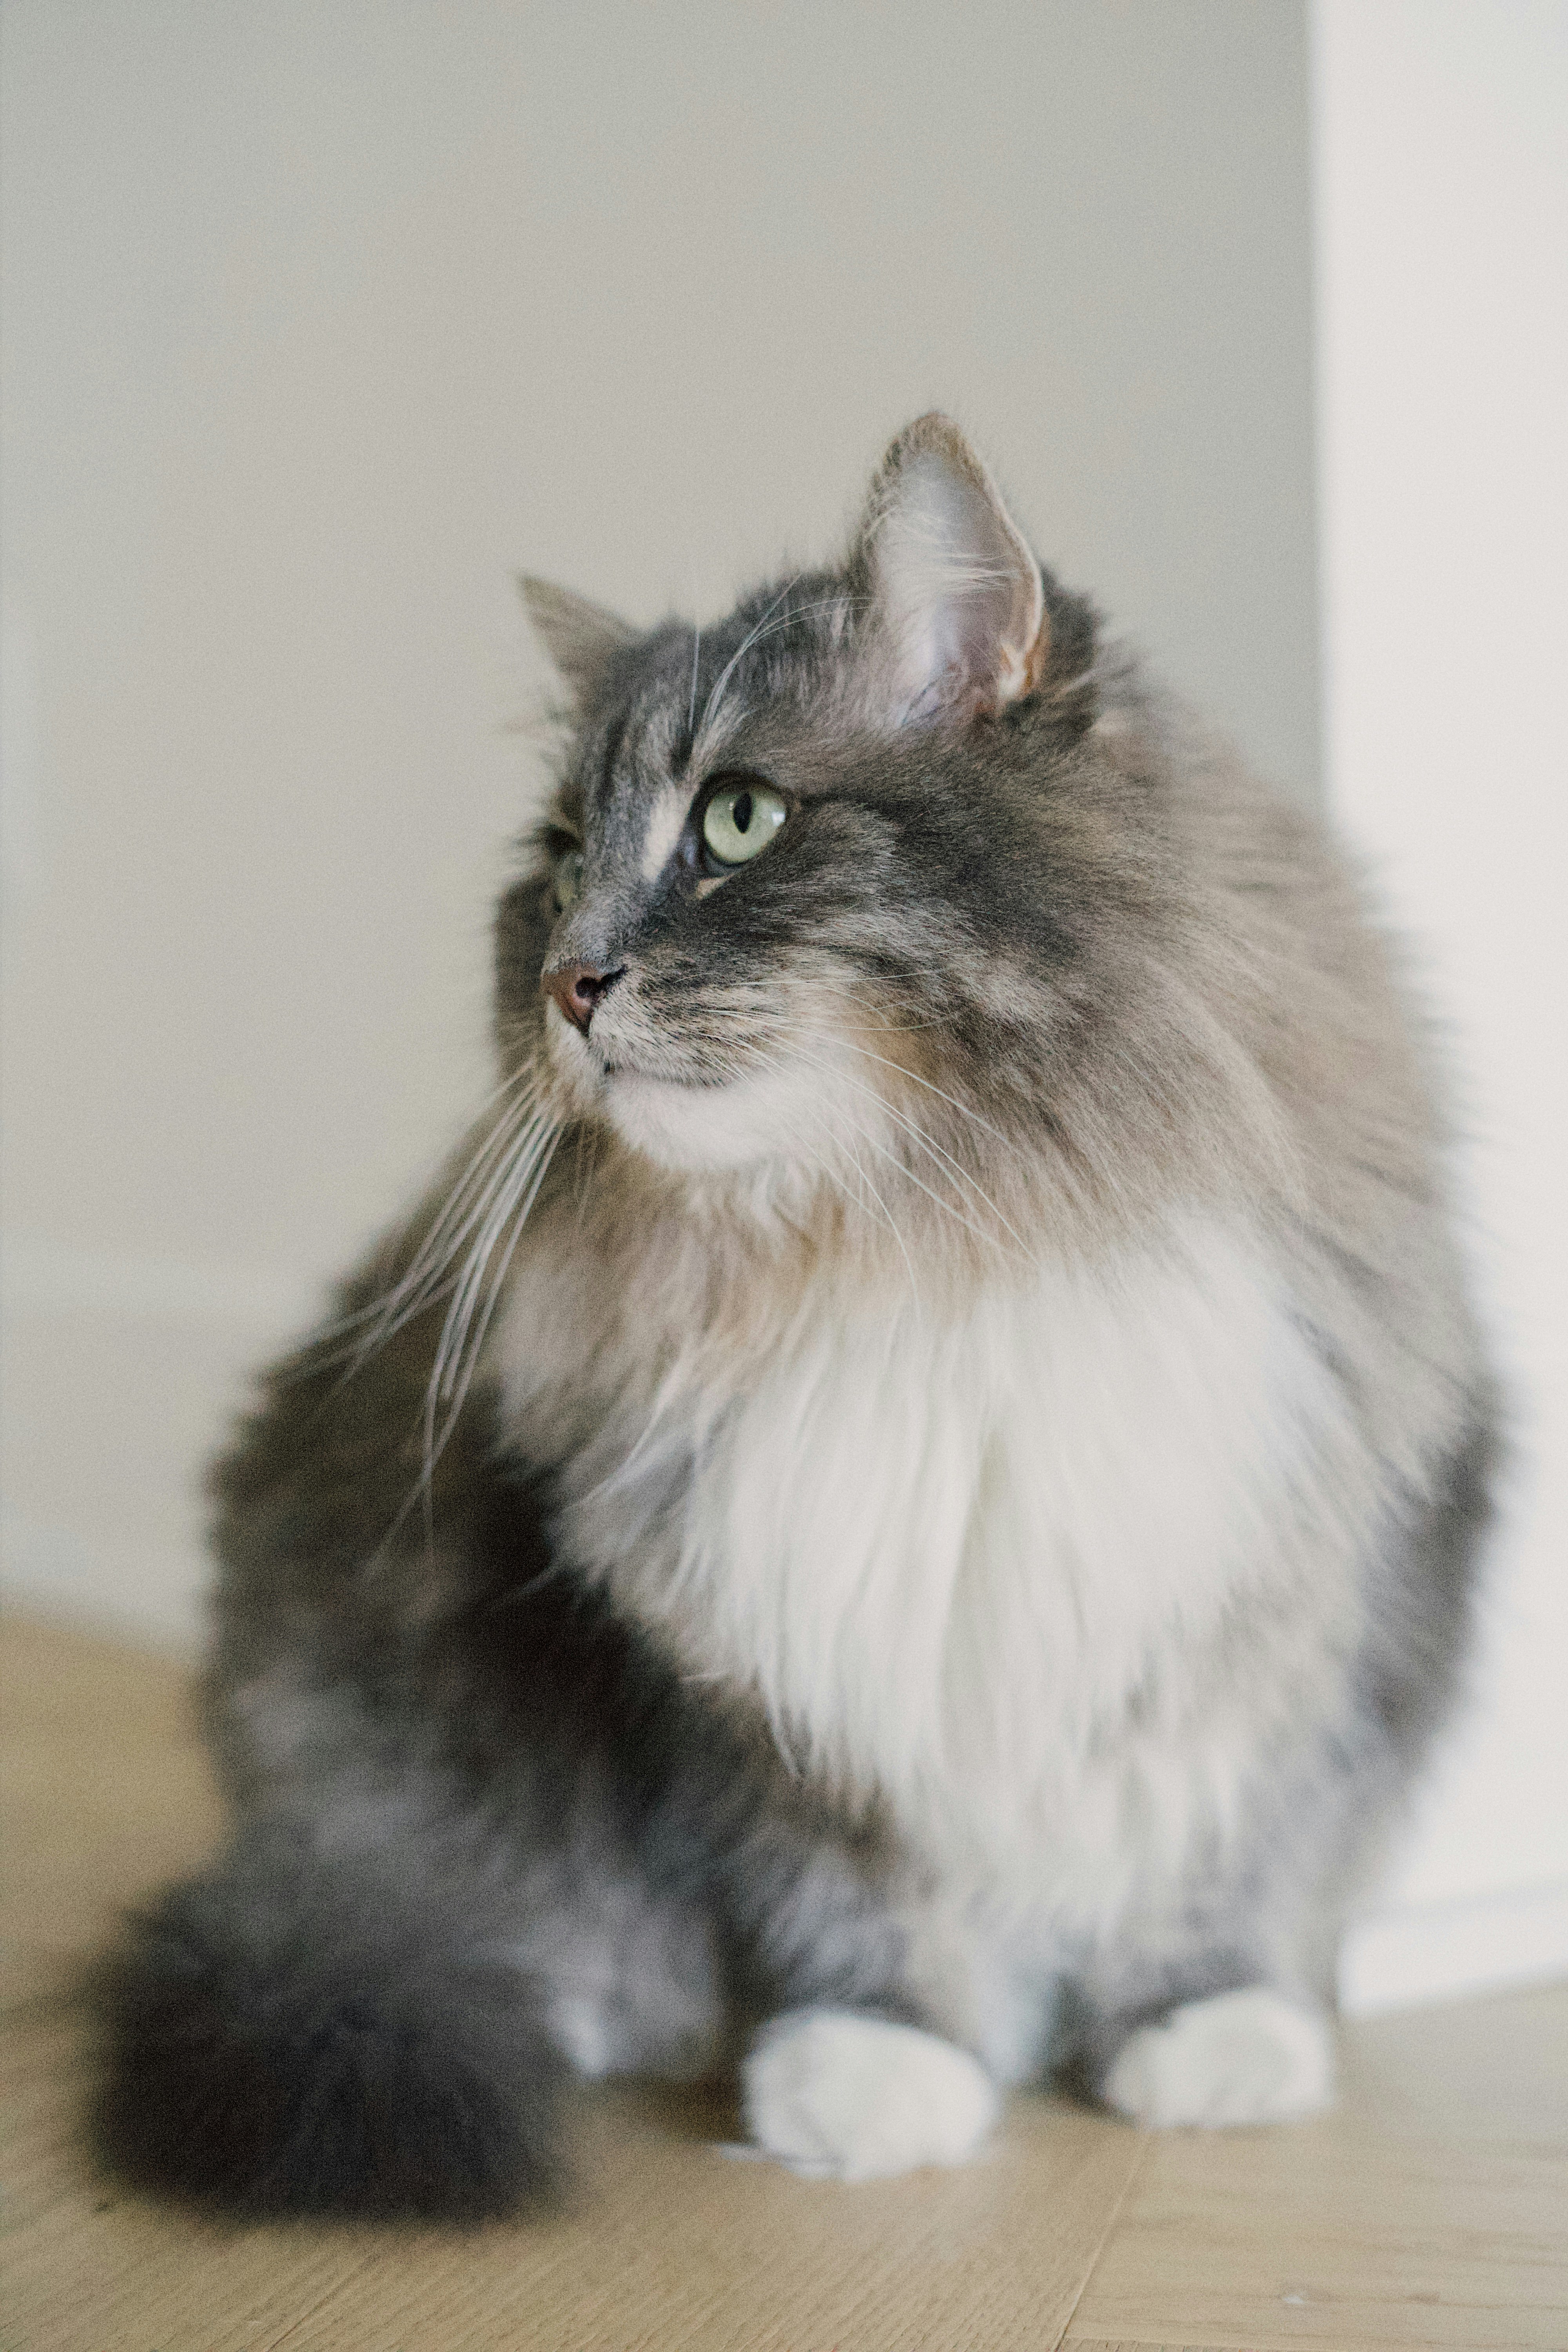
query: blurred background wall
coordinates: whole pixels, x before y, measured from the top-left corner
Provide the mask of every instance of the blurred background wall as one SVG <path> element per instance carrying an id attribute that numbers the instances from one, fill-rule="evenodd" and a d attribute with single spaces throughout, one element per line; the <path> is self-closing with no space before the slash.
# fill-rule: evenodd
<path id="1" fill-rule="evenodd" d="M 1377 113 L 1356 101 L 1358 16 L 1385 26 L 1378 103 L 1401 106 L 1402 52 L 1452 7 L 1319 9 L 1315 184 L 1309 12 L 1289 0 L 1035 0 L 1023 5 L 630 5 L 630 0 L 7 0 L 3 19 L 5 747 L 4 1491 L 12 1584 L 26 1599 L 163 1639 L 196 1638 L 204 1579 L 197 1475 L 249 1363 L 309 1315 L 321 1284 L 408 1193 L 483 1087 L 488 908 L 538 772 L 525 734 L 543 681 L 510 583 L 517 566 L 559 577 L 646 621 L 673 604 L 710 614 L 750 575 L 832 546 L 889 433 L 930 404 L 953 409 L 985 449 L 1043 554 L 1099 599 L 1289 792 L 1320 789 L 1313 331 L 1355 276 L 1381 332 L 1380 270 L 1420 228 L 1397 212 L 1392 248 L 1357 248 L 1357 211 L 1387 183 Z M 1468 1902 L 1478 1885 L 1473 1822 L 1456 1849 L 1430 1828 L 1358 1997 L 1393 1998 L 1415 1979 L 1387 1940 L 1402 1903 Z M 1348 719 L 1330 702 L 1337 755 L 1374 781 L 1352 811 L 1398 864 L 1418 814 L 1378 800 L 1380 745 Z M 1325 414 L 1354 415 L 1356 364 L 1411 371 L 1411 351 L 1342 323 Z M 1552 12 L 1474 2 L 1468 16 L 1524 26 L 1501 73 L 1527 77 Z M 1532 1832 L 1509 1850 L 1507 1888 L 1538 1895 L 1568 1861 Z M 1332 554 L 1353 598 L 1355 506 L 1332 489 Z M 1396 415 L 1363 467 L 1374 487 L 1408 458 Z M 1414 167 L 1442 172 L 1451 206 L 1469 184 L 1415 125 Z M 1503 1732 L 1459 1811 L 1519 1762 Z M 1411 915 L 1447 933 L 1451 905 L 1416 887 Z M 1339 692 L 1355 674 L 1331 613 Z"/>
<path id="2" fill-rule="evenodd" d="M 543 685 L 511 582 L 518 566 L 563 579 L 647 622 L 672 605 L 712 614 L 752 576 L 834 545 L 890 432 L 937 403 L 967 421 L 1048 556 L 1100 597 L 1294 790 L 1317 779 L 1305 25 L 1298 5 L 937 6 L 497 0 L 8 0 L 4 13 L 6 588 L 26 742 L 5 963 L 4 1190 L 15 1353 L 5 1419 L 13 1556 L 147 1622 L 184 1629 L 204 1574 L 191 1472 L 218 1427 L 235 1379 L 403 1200 L 484 1087 L 488 909 L 536 766 L 511 727 Z"/>
<path id="3" fill-rule="evenodd" d="M 1568 1972 L 1568 929 L 1561 903 L 1568 857 L 1568 743 L 1563 692 L 1568 636 L 1568 12 L 1561 0 L 1315 0 L 1312 106 L 1326 764 L 1332 813 L 1369 857 L 1435 1002 L 1459 1083 L 1468 1240 L 1508 1383 L 1512 1452 L 1469 1710 L 1429 1785 L 1382 1910 L 1346 1955 L 1345 1995 L 1362 2007 L 1511 1976 Z"/>

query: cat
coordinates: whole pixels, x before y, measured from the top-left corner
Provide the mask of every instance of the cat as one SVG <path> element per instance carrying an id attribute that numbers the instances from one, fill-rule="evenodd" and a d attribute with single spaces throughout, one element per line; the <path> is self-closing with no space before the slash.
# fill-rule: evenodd
<path id="1" fill-rule="evenodd" d="M 236 1819 L 228 1851 L 141 1917 L 103 1975 L 100 2149 L 140 2183 L 237 2210 L 487 2216 L 549 2190 L 564 2079 L 735 2067 L 752 2139 L 785 2166 L 850 2180 L 964 2159 L 985 2140 L 1007 2086 L 1050 2077 L 1145 2126 L 1257 2123 L 1311 2114 L 1331 2097 L 1336 1944 L 1461 1675 L 1499 1416 L 1457 1249 L 1429 1049 L 1360 881 L 1316 820 L 1256 782 L 1037 562 L 958 427 L 931 414 L 891 444 L 844 562 L 762 588 L 719 626 L 633 628 L 564 590 L 524 583 L 566 699 L 560 772 L 495 920 L 498 1092 L 428 1198 L 347 1280 L 330 1321 L 271 1374 L 214 1479 L 220 1582 L 206 1719 Z"/>

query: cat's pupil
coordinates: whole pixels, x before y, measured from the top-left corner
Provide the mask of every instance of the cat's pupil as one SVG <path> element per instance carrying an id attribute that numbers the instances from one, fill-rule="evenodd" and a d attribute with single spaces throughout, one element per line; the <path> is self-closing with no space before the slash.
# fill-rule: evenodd
<path id="1" fill-rule="evenodd" d="M 742 834 L 748 830 L 753 811 L 752 796 L 749 791 L 741 793 L 732 803 L 731 818 L 736 830 Z"/>

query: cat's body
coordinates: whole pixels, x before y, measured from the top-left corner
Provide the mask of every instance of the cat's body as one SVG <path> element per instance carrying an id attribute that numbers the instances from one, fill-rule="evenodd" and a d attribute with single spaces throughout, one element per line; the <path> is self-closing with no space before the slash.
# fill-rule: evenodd
<path id="1" fill-rule="evenodd" d="M 1328 2095 L 1334 1952 L 1346 1911 L 1456 1679 L 1491 1444 L 1489 1391 L 1448 1227 L 1437 1120 L 1388 958 L 1336 853 L 1097 643 L 1089 610 L 1043 579 L 953 428 L 927 419 L 893 447 L 848 564 L 762 594 L 706 641 L 672 625 L 642 639 L 552 592 L 535 602 L 579 710 L 558 803 L 499 920 L 500 1106 L 435 1202 L 344 1293 L 344 1322 L 283 1370 L 219 1479 L 224 1587 L 213 1720 L 241 1811 L 234 1852 L 151 1922 L 115 1981 L 105 2141 L 144 2176 L 248 2205 L 488 2211 L 539 2176 L 554 2073 L 700 2066 L 743 2047 L 749 2122 L 773 2154 L 849 2176 L 966 2153 L 1005 2084 L 1057 2066 L 1148 2121 L 1243 2121 L 1306 2111 Z"/>

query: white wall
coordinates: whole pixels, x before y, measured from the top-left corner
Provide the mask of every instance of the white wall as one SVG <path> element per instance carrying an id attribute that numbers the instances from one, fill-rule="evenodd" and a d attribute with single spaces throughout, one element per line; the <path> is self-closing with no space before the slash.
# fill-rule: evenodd
<path id="1" fill-rule="evenodd" d="M 1314 11 L 1321 477 L 1329 789 L 1338 814 L 1375 861 L 1386 895 L 1417 940 L 1463 1073 L 1473 1243 L 1510 1384 L 1517 1455 L 1495 1565 L 1472 1713 L 1426 1796 L 1385 1910 L 1350 1951 L 1346 1993 L 1357 2005 L 1568 1969 L 1568 13 L 1557 0 L 1319 0 Z"/>

